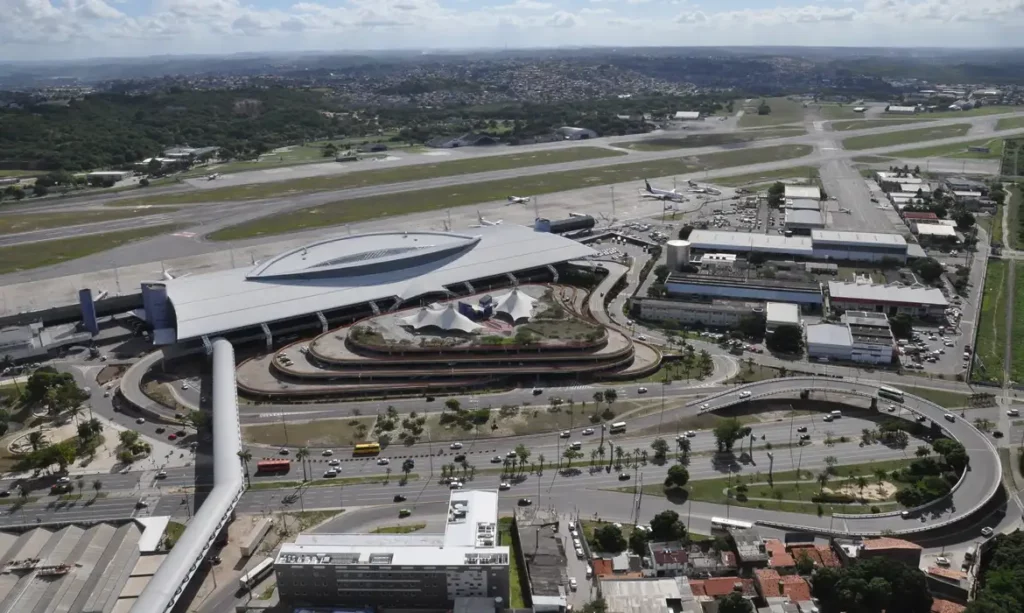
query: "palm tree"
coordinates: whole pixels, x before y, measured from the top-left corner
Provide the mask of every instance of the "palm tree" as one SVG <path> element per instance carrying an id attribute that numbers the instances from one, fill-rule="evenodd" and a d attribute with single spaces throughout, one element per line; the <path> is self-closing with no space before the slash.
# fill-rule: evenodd
<path id="1" fill-rule="evenodd" d="M 597 457 L 597 450 L 593 448 L 590 452 L 590 462 L 591 466 L 593 466 Z"/>
<path id="2" fill-rule="evenodd" d="M 41 431 L 34 431 L 29 434 L 29 443 L 33 451 L 37 451 L 44 446 L 45 441 L 45 437 Z"/>
<path id="3" fill-rule="evenodd" d="M 863 494 L 863 490 L 868 484 L 867 479 L 860 475 L 857 479 L 857 485 L 859 490 L 861 494 Z"/>
<path id="4" fill-rule="evenodd" d="M 621 446 L 616 446 L 615 451 L 615 455 L 617 462 L 621 465 L 623 457 L 625 453 Z"/>
<path id="5" fill-rule="evenodd" d="M 817 480 L 820 485 L 819 493 L 823 493 L 824 488 L 830 480 L 830 475 L 827 471 L 823 471 L 818 475 Z"/>
<path id="6" fill-rule="evenodd" d="M 774 489 L 772 495 L 777 501 L 779 507 L 781 508 L 781 502 L 784 496 L 782 490 L 778 489 Z"/>
<path id="7" fill-rule="evenodd" d="M 303 482 L 308 480 L 305 460 L 310 456 L 310 450 L 304 446 L 299 449 L 296 453 L 296 459 L 302 464 L 303 474 Z"/>
<path id="8" fill-rule="evenodd" d="M 247 487 L 251 485 L 249 471 L 249 467 L 248 462 L 252 460 L 253 456 L 250 450 L 245 448 L 237 452 L 238 456 L 244 468 L 247 485 Z"/>
<path id="9" fill-rule="evenodd" d="M 633 449 L 633 460 L 634 466 L 638 466 L 639 464 L 639 459 L 641 455 L 641 449 L 638 447 Z"/>
<path id="10" fill-rule="evenodd" d="M 544 454 L 539 454 L 537 459 L 539 464 L 538 470 L 538 474 L 542 473 L 544 469 L 545 462 L 545 458 Z"/>
<path id="11" fill-rule="evenodd" d="M 610 409 L 612 405 L 617 399 L 617 392 L 613 389 L 608 389 L 604 391 L 604 399 Z"/>
<path id="12" fill-rule="evenodd" d="M 79 404 L 68 407 L 67 411 L 73 418 L 77 426 L 78 420 L 78 416 L 82 413 L 82 408 Z"/>
<path id="13" fill-rule="evenodd" d="M 884 470 L 879 468 L 874 470 L 874 476 L 878 484 L 881 485 L 887 478 L 887 472 Z"/>
<path id="14" fill-rule="evenodd" d="M 594 393 L 593 397 L 595 404 L 599 406 L 604 400 L 605 396 L 604 392 L 599 390 Z"/>
<path id="15" fill-rule="evenodd" d="M 95 492 L 94 498 L 98 498 L 99 493 L 103 486 L 102 481 L 97 479 L 92 482 L 92 487 Z"/>
<path id="16" fill-rule="evenodd" d="M 80 476 L 76 478 L 76 486 L 79 492 L 79 498 L 81 498 L 85 486 L 84 477 Z"/>

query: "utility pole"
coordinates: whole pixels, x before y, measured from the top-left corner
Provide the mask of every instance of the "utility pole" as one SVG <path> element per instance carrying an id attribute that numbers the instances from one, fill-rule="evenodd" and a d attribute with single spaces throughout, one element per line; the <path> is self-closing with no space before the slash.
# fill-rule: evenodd
<path id="1" fill-rule="evenodd" d="M 768 476 L 770 486 L 774 487 L 773 480 L 773 473 L 774 455 L 772 451 L 766 452 L 770 462 L 769 469 L 769 478 Z"/>
<path id="2" fill-rule="evenodd" d="M 611 187 L 611 201 L 612 211 L 611 224 L 614 224 L 616 220 L 615 203 L 615 199 L 614 184 Z"/>

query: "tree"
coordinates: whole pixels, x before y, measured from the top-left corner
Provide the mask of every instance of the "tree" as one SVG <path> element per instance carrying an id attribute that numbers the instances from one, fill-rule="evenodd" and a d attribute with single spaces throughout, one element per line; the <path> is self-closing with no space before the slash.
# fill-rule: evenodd
<path id="1" fill-rule="evenodd" d="M 599 405 L 604 402 L 605 396 L 603 391 L 597 390 L 599 391 L 594 392 L 593 396 L 594 402 L 595 400 L 595 405 Z"/>
<path id="2" fill-rule="evenodd" d="M 838 457 L 830 455 L 825 457 L 824 461 L 826 465 L 826 472 L 831 475 L 836 474 L 835 467 L 838 463 Z"/>
<path id="3" fill-rule="evenodd" d="M 830 474 L 826 471 L 822 471 L 817 477 L 817 481 L 820 485 L 819 493 L 823 493 L 823 490 L 830 480 Z"/>
<path id="4" fill-rule="evenodd" d="M 567 468 L 571 468 L 573 459 L 578 459 L 583 457 L 583 452 L 570 448 L 565 449 L 562 456 L 568 460 Z"/>
<path id="5" fill-rule="evenodd" d="M 48 195 L 49 189 L 47 186 L 37 183 L 33 185 L 33 195 L 37 197 L 42 197 Z"/>
<path id="6" fill-rule="evenodd" d="M 932 600 L 924 574 L 918 569 L 889 558 L 869 558 L 842 569 L 819 568 L 814 574 L 812 581 L 812 593 L 821 603 L 823 613 L 836 613 L 842 611 L 850 613 L 875 613 L 882 610 L 906 613 L 928 613 L 931 609 Z"/>
<path id="7" fill-rule="evenodd" d="M 92 487 L 95 493 L 95 498 L 98 498 L 100 492 L 103 486 L 102 480 L 97 479 L 92 482 Z"/>
<path id="8" fill-rule="evenodd" d="M 44 446 L 45 442 L 45 437 L 41 431 L 34 431 L 30 433 L 28 438 L 29 444 L 32 448 L 33 451 L 37 451 Z"/>
<path id="9" fill-rule="evenodd" d="M 303 472 L 303 480 L 304 482 L 308 480 L 306 464 L 306 459 L 310 457 L 310 451 L 308 447 L 302 446 L 296 453 L 296 458 L 301 464 Z"/>
<path id="10" fill-rule="evenodd" d="M 957 225 L 957 228 L 963 231 L 969 230 L 976 223 L 976 219 L 974 215 L 967 211 L 962 211 L 955 214 L 953 218 Z"/>
<path id="11" fill-rule="evenodd" d="M 244 467 L 247 485 L 251 485 L 250 479 L 249 468 L 249 462 L 252 460 L 253 456 L 251 452 L 248 448 L 244 448 L 238 452 L 238 456 L 240 460 Z"/>
<path id="12" fill-rule="evenodd" d="M 931 449 L 926 445 L 921 445 L 916 449 L 915 453 L 916 457 L 921 458 L 927 457 L 927 456 L 931 455 Z"/>
<path id="13" fill-rule="evenodd" d="M 814 570 L 815 565 L 813 559 L 808 555 L 806 551 L 801 551 L 795 561 L 798 574 L 803 575 L 810 575 Z"/>
<path id="14" fill-rule="evenodd" d="M 744 597 L 742 593 L 734 590 L 724 597 L 718 600 L 718 613 L 754 613 L 754 608 L 750 601 Z"/>
<path id="15" fill-rule="evenodd" d="M 731 451 L 735 442 L 741 438 L 741 433 L 743 426 L 741 422 L 735 418 L 728 418 L 720 421 L 714 428 L 714 434 L 719 452 L 724 452 Z"/>
<path id="16" fill-rule="evenodd" d="M 756 315 L 751 313 L 742 316 L 738 323 L 737 328 L 745 337 L 752 338 L 763 338 L 765 334 L 765 319 Z"/>
<path id="17" fill-rule="evenodd" d="M 679 464 L 675 464 L 668 469 L 668 473 L 664 482 L 664 486 L 666 489 L 677 488 L 681 488 L 685 487 L 689 479 L 689 473 L 685 466 Z"/>
<path id="18" fill-rule="evenodd" d="M 607 613 L 607 606 L 604 599 L 596 599 L 584 605 L 582 609 L 581 608 L 582 613 Z"/>
<path id="19" fill-rule="evenodd" d="M 767 192 L 768 194 L 768 205 L 772 208 L 779 208 L 784 199 L 785 185 L 779 181 L 770 186 Z"/>
<path id="20" fill-rule="evenodd" d="M 139 182 L 140 187 L 147 187 L 151 184 L 150 183 L 149 179 L 144 177 Z"/>
<path id="21" fill-rule="evenodd" d="M 626 548 L 627 543 L 620 528 L 613 524 L 605 524 L 594 531 L 594 541 L 600 551 L 610 553 L 620 553 Z"/>
<path id="22" fill-rule="evenodd" d="M 937 281 L 942 275 L 944 270 L 942 264 L 933 258 L 924 258 L 913 261 L 911 268 L 925 283 L 931 284 Z"/>
<path id="23" fill-rule="evenodd" d="M 788 324 L 783 324 L 776 327 L 774 331 L 768 336 L 766 344 L 769 349 L 775 352 L 787 354 L 802 354 L 804 343 L 802 330 L 798 325 Z"/>
<path id="24" fill-rule="evenodd" d="M 681 240 L 687 240 L 694 229 L 693 225 L 685 225 L 678 231 L 678 238 Z"/>
<path id="25" fill-rule="evenodd" d="M 651 537 L 656 541 L 684 540 L 686 536 L 686 527 L 681 521 L 678 513 L 673 510 L 666 510 L 654 516 L 650 522 L 651 532 Z"/>
<path id="26" fill-rule="evenodd" d="M 528 460 L 532 452 L 523 444 L 518 444 L 515 449 L 515 453 L 519 460 L 519 464 L 521 469 L 525 467 Z"/>
<path id="27" fill-rule="evenodd" d="M 604 399 L 609 407 L 616 402 L 617 398 L 617 392 L 613 389 L 606 389 L 604 392 Z"/>
<path id="28" fill-rule="evenodd" d="M 648 533 L 644 530 L 638 529 L 634 529 L 631 533 L 628 540 L 628 544 L 630 551 L 639 556 L 646 556 L 647 543 L 649 542 Z"/>
<path id="29" fill-rule="evenodd" d="M 69 441 L 63 441 L 54 445 L 50 449 L 53 454 L 53 461 L 58 464 L 61 473 L 66 473 L 68 466 L 75 461 L 77 453 L 75 446 Z"/>
<path id="30" fill-rule="evenodd" d="M 663 461 L 666 459 L 669 448 L 668 444 L 664 439 L 659 437 L 652 442 L 651 447 L 654 451 L 654 458 L 659 461 Z"/>
<path id="31" fill-rule="evenodd" d="M 451 398 L 445 401 L 445 405 L 446 409 L 456 412 L 460 410 L 461 406 L 458 400 L 453 398 Z"/>
<path id="32" fill-rule="evenodd" d="M 903 312 L 894 316 L 889 319 L 891 331 L 896 338 L 901 339 L 910 339 L 913 331 L 913 323 L 911 317 Z"/>

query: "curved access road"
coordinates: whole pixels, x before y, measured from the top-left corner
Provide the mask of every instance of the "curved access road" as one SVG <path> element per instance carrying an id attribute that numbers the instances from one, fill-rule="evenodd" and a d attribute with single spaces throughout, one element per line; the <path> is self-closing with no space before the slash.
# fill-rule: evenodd
<path id="1" fill-rule="evenodd" d="M 940 428 L 945 434 L 963 444 L 969 456 L 969 467 L 947 497 L 911 511 L 905 516 L 900 513 L 853 515 L 835 515 L 836 522 L 825 519 L 832 526 L 825 531 L 820 521 L 807 520 L 807 524 L 782 521 L 758 521 L 763 524 L 786 529 L 806 530 L 819 533 L 852 534 L 867 536 L 887 534 L 915 534 L 948 526 L 967 518 L 986 505 L 999 490 L 1001 483 L 1001 465 L 997 450 L 990 440 L 974 426 L 934 403 L 906 393 L 902 408 L 917 416 L 923 417 L 934 427 Z M 783 394 L 793 394 L 805 390 L 873 398 L 877 396 L 878 385 L 845 380 L 810 377 L 794 377 L 768 380 L 743 386 L 698 400 L 686 406 L 702 413 L 714 411 L 752 400 Z M 880 408 L 888 403 L 884 400 L 879 403 Z"/>

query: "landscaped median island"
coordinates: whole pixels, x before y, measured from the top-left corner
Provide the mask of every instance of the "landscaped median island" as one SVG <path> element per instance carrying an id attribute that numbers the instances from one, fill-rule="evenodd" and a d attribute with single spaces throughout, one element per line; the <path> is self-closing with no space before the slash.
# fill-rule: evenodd
<path id="1" fill-rule="evenodd" d="M 842 141 L 843 147 L 848 150 L 859 150 L 885 147 L 931 140 L 957 137 L 966 135 L 971 128 L 971 124 L 953 124 L 951 125 L 927 127 L 916 129 L 881 133 L 848 138 Z"/>
<path id="2" fill-rule="evenodd" d="M 971 380 L 1002 384 L 1004 375 L 1006 340 L 1009 332 L 1006 328 L 1008 301 L 1008 261 L 992 259 L 988 262 L 981 307 L 977 325 L 976 343 L 973 366 L 971 370 Z"/>
<path id="3" fill-rule="evenodd" d="M 128 243 L 172 232 L 180 226 L 169 224 L 158 226 L 150 226 L 136 229 L 22 244 L 6 247 L 0 247 L 0 274 L 4 274 L 58 264 L 115 248 Z"/>
<path id="4" fill-rule="evenodd" d="M 482 156 L 466 159 L 427 164 L 404 165 L 400 167 L 325 175 L 274 182 L 257 183 L 150 196 L 114 201 L 111 205 L 126 206 L 179 204 L 234 201 L 271 198 L 300 193 L 357 188 L 477 173 L 622 156 L 623 152 L 597 147 L 574 147 L 570 148 L 523 152 L 504 155 Z"/>
<path id="5" fill-rule="evenodd" d="M 510 193 L 525 193 L 541 195 L 583 188 L 739 166 L 780 161 L 805 157 L 814 151 L 810 145 L 780 145 L 772 147 L 753 148 L 683 157 L 613 165 L 482 182 L 343 200 L 314 207 L 269 216 L 211 233 L 206 237 L 213 241 L 232 240 L 288 233 L 309 229 L 502 200 Z"/>
<path id="6" fill-rule="evenodd" d="M 660 151 L 677 149 L 720 146 L 770 139 L 798 136 L 806 134 L 805 128 L 801 126 L 794 127 L 768 128 L 743 132 L 723 133 L 700 133 L 677 137 L 671 136 L 664 136 L 615 143 L 615 146 L 638 151 Z"/>

